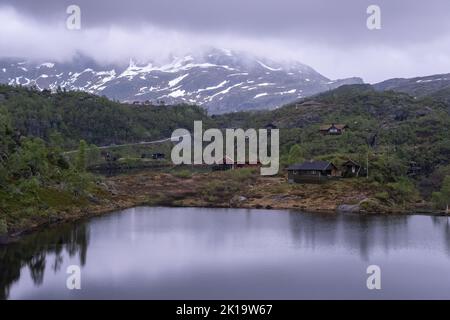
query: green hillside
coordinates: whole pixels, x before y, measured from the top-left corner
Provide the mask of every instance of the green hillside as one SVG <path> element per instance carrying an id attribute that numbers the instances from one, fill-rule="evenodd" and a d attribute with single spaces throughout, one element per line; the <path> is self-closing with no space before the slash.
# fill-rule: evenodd
<path id="1" fill-rule="evenodd" d="M 203 120 L 205 127 L 232 128 L 263 128 L 270 124 L 279 127 L 282 169 L 290 164 L 312 159 L 333 161 L 338 166 L 350 158 L 364 166 L 365 184 L 380 191 L 377 197 L 378 201 L 391 205 L 405 201 L 434 200 L 440 208 L 446 201 L 444 193 L 432 193 L 441 190 L 445 177 L 450 175 L 450 105 L 447 91 L 443 90 L 423 98 L 415 98 L 406 94 L 391 91 L 377 92 L 369 85 L 358 85 L 346 86 L 270 111 L 242 112 L 209 117 L 201 107 L 187 105 L 161 106 L 129 105 L 111 101 L 106 98 L 79 92 L 43 92 L 30 88 L 14 87 L 2 85 L 0 89 L 0 230 L 4 233 L 11 221 L 28 221 L 44 211 L 50 217 L 63 208 L 94 201 L 101 190 L 99 178 L 86 172 L 92 150 L 98 152 L 93 145 L 106 146 L 168 138 L 176 128 L 192 129 L 194 120 Z M 333 123 L 345 124 L 349 127 L 343 135 L 335 136 L 322 135 L 319 131 L 320 125 Z M 79 152 L 68 158 L 64 151 L 78 148 Z M 412 164 L 420 169 L 413 176 L 409 170 Z M 129 148 L 123 150 L 125 157 L 134 151 Z M 144 149 L 136 148 L 133 160 Z"/>

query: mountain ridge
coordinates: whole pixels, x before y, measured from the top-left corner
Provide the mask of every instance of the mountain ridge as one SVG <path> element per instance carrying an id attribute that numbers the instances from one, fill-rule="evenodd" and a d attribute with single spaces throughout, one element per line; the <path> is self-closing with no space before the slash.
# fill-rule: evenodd
<path id="1" fill-rule="evenodd" d="M 261 109 L 273 109 L 290 102 L 336 88 L 344 84 L 353 84 L 364 83 L 361 78 L 352 78 L 333 80 L 327 78 L 308 66 L 298 62 L 278 62 L 241 52 L 235 52 L 223 49 L 212 49 L 202 54 L 180 56 L 173 56 L 168 63 L 158 63 L 151 61 L 140 63 L 131 58 L 126 66 L 110 64 L 101 65 L 90 59 L 81 56 L 72 62 L 61 63 L 44 61 L 39 63 L 24 61 L 17 59 L 0 59 L 0 83 L 14 85 L 35 86 L 39 89 L 49 89 L 55 92 L 59 86 L 71 91 L 78 90 L 105 96 L 111 99 L 132 103 L 175 104 L 181 103 L 196 104 L 205 108 L 212 114 Z"/>
<path id="2" fill-rule="evenodd" d="M 442 90 L 450 88 L 450 73 L 445 74 L 439 74 L 424 76 L 409 78 L 395 78 L 386 80 L 372 85 L 377 91 L 385 91 L 389 90 L 406 93 L 416 97 L 422 97 L 434 94 Z"/>

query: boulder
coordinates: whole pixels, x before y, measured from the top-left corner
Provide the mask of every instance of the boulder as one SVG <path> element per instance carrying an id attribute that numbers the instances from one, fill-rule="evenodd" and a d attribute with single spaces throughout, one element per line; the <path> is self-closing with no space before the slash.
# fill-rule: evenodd
<path id="1" fill-rule="evenodd" d="M 337 212 L 342 213 L 359 213 L 361 209 L 359 204 L 352 205 L 344 204 L 337 207 Z"/>

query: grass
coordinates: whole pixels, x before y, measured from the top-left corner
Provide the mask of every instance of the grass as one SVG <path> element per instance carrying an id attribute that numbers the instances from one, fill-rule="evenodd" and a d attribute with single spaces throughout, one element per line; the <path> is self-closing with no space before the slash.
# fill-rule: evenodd
<path id="1" fill-rule="evenodd" d="M 238 182 L 246 182 L 254 180 L 256 180 L 257 176 L 257 169 L 251 168 L 241 168 L 243 169 L 239 169 L 224 171 L 220 173 L 222 173 L 222 177 L 226 180 L 230 180 Z"/>
<path id="2" fill-rule="evenodd" d="M 13 195 L 0 191 L 0 234 L 15 230 L 21 229 L 33 224 L 55 218 L 63 212 L 75 208 L 85 207 L 90 203 L 86 196 L 75 196 L 67 191 L 59 190 L 55 188 L 39 188 L 33 193 L 23 193 Z"/>
<path id="3" fill-rule="evenodd" d="M 188 170 L 181 170 L 179 171 L 175 171 L 173 174 L 175 177 L 185 179 L 190 179 L 192 176 L 192 172 Z"/>

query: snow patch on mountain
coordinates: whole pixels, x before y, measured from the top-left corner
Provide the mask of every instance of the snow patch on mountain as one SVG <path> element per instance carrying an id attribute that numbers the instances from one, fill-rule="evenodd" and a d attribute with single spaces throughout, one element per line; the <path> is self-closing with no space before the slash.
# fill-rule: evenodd
<path id="1" fill-rule="evenodd" d="M 185 90 L 183 90 L 179 89 L 175 91 L 170 93 L 171 94 L 168 94 L 169 97 L 176 98 L 181 97 L 185 95 Z"/>
<path id="2" fill-rule="evenodd" d="M 262 93 L 255 95 L 254 98 L 255 99 L 265 96 L 269 95 L 267 94 L 269 93 Z"/>
<path id="3" fill-rule="evenodd" d="M 56 65 L 54 63 L 46 62 L 41 64 L 36 68 L 39 68 L 44 67 L 48 68 L 52 68 Z"/>
<path id="4" fill-rule="evenodd" d="M 185 78 L 190 75 L 189 74 L 189 73 L 186 74 L 176 78 L 173 80 L 169 81 L 169 87 L 173 87 L 177 85 L 179 83 Z"/>
<path id="5" fill-rule="evenodd" d="M 261 61 L 257 61 L 262 67 L 271 71 L 280 71 L 283 69 L 281 68 L 273 68 L 266 65 L 262 62 Z"/>
<path id="6" fill-rule="evenodd" d="M 69 90 L 81 90 L 126 102 L 143 102 L 156 104 L 162 101 L 166 104 L 181 103 L 193 103 L 203 106 L 211 113 L 222 113 L 242 110 L 274 108 L 298 99 L 336 88 L 342 84 L 362 83 L 361 79 L 330 80 L 309 67 L 298 62 L 282 63 L 243 53 L 222 49 L 212 49 L 207 52 L 172 58 L 161 64 L 154 61 L 138 62 L 131 58 L 126 65 L 102 65 L 82 57 L 74 62 L 58 63 L 49 61 L 38 64 L 26 61 L 10 59 L 0 60 L 0 83 L 8 83 L 12 85 L 33 85 L 40 89 L 56 90 L 60 87 Z"/>

